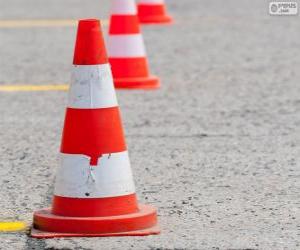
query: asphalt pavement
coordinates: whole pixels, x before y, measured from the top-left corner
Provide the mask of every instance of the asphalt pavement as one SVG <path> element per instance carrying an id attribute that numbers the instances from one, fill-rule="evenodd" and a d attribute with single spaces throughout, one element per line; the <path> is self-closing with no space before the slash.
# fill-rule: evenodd
<path id="1" fill-rule="evenodd" d="M 79 238 L 39 240 L 31 238 L 25 233 L 0 233 L 0 249 L 49 249 L 85 249 L 148 249 L 167 250 L 171 249 L 224 250 L 300 250 L 300 136 L 300 16 L 269 16 L 267 0 L 248 1 L 244 0 L 168 0 L 168 10 L 175 20 L 174 25 L 142 27 L 152 73 L 159 76 L 162 82 L 162 89 L 151 91 L 117 91 L 137 192 L 140 202 L 152 204 L 158 208 L 160 225 L 162 232 L 159 236 L 104 238 Z M 33 211 L 50 205 L 52 194 L 67 96 L 66 91 L 16 92 L 0 92 L 0 198 L 1 204 L 0 221 L 25 221 L 31 223 Z M 25 84 L 32 85 L 69 83 L 76 27 L 15 27 L 5 28 L 0 26 L 0 85 L 14 85 Z M 2 20 L 61 19 L 99 18 L 108 19 L 109 0 L 26 0 L 0 0 L 0 25 Z"/>

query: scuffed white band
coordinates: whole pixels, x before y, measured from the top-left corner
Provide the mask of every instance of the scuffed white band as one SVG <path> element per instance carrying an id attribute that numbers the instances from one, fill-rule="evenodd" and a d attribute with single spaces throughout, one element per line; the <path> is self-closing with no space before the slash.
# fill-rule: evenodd
<path id="1" fill-rule="evenodd" d="M 69 93 L 68 103 L 68 107 L 73 108 L 85 109 L 102 108 L 114 107 L 118 106 L 110 66 L 109 64 L 104 64 L 100 65 L 74 65 L 71 78 L 71 83 Z"/>
<path id="2" fill-rule="evenodd" d="M 135 0 L 111 0 L 111 13 L 114 14 L 128 14 L 132 15 L 136 14 L 137 11 L 136 10 Z"/>
<path id="3" fill-rule="evenodd" d="M 144 57 L 146 54 L 143 38 L 142 38 L 141 34 L 133 34 L 131 35 L 110 35 L 108 38 L 108 51 L 109 57 L 116 57 L 120 58 L 125 57 Z"/>
<path id="4" fill-rule="evenodd" d="M 84 155 L 68 154 L 61 154 L 61 164 L 57 174 L 54 193 L 58 196 L 77 198 L 98 198 L 122 196 L 135 193 L 135 189 L 128 154 L 126 150 L 125 152 L 106 154 L 99 158 L 97 166 L 90 166 L 90 157 Z"/>

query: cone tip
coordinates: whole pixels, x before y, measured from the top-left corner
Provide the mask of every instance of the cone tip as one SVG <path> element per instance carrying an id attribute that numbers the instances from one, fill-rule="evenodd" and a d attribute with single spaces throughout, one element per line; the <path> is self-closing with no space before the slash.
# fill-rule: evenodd
<path id="1" fill-rule="evenodd" d="M 77 37 L 76 42 L 74 56 L 73 65 L 91 65 L 102 64 L 107 63 L 107 58 L 106 51 L 103 38 L 100 20 L 91 18 L 92 19 L 83 19 L 79 20 L 78 25 Z"/>

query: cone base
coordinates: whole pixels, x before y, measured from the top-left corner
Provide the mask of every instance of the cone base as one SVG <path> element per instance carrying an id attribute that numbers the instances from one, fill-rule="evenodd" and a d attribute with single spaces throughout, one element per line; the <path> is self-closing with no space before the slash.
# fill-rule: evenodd
<path id="1" fill-rule="evenodd" d="M 160 230 L 158 226 L 154 226 L 154 227 L 143 230 L 132 231 L 119 233 L 96 234 L 83 234 L 67 233 L 63 233 L 47 232 L 38 230 L 34 228 L 31 229 L 31 237 L 39 239 L 56 238 L 80 237 L 110 237 L 139 236 L 144 236 L 155 235 L 160 234 Z"/>
<path id="2" fill-rule="evenodd" d="M 170 16 L 167 15 L 163 16 L 155 16 L 143 17 L 139 17 L 139 20 L 141 24 L 172 24 L 173 22 L 173 18 Z"/>
<path id="3" fill-rule="evenodd" d="M 31 236 L 35 238 L 45 238 L 68 237 L 102 237 L 125 236 L 144 236 L 161 233 L 157 225 L 157 213 L 154 207 L 147 205 L 139 205 L 139 211 L 135 213 L 116 216 L 94 217 L 69 217 L 54 215 L 51 213 L 51 209 L 43 209 L 34 213 L 34 225 L 31 231 Z"/>
<path id="4" fill-rule="evenodd" d="M 156 89 L 160 87 L 160 81 L 158 77 L 154 76 L 149 76 L 147 77 L 126 78 L 114 78 L 114 84 L 116 88 L 121 89 Z"/>

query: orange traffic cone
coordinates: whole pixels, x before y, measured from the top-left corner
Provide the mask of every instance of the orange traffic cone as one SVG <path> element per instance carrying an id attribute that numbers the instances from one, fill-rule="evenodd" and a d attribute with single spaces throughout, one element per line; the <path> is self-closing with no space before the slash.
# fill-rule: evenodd
<path id="1" fill-rule="evenodd" d="M 112 67 L 112 71 L 115 85 L 116 88 L 139 89 L 149 89 L 158 88 L 160 84 L 159 79 L 155 76 L 150 75 L 149 70 L 148 63 L 144 46 L 144 42 L 141 34 L 134 0 L 112 0 L 111 3 L 112 3 L 110 25 L 108 41 L 108 49 L 109 61 Z"/>
<path id="2" fill-rule="evenodd" d="M 138 236 L 154 234 L 158 234 L 156 209 L 151 206 L 137 204 L 137 200 L 126 146 L 122 129 L 121 120 L 110 69 L 107 58 L 99 20 L 80 20 L 78 29 L 74 60 L 74 64 L 61 146 L 61 164 L 57 174 L 52 208 L 40 210 L 34 213 L 34 223 L 31 235 L 36 238 L 102 236 Z"/>
<path id="3" fill-rule="evenodd" d="M 167 24 L 172 23 L 172 18 L 167 14 L 166 7 L 164 1 L 165 0 L 139 0 L 138 3 L 138 16 L 141 23 L 146 24 Z"/>

